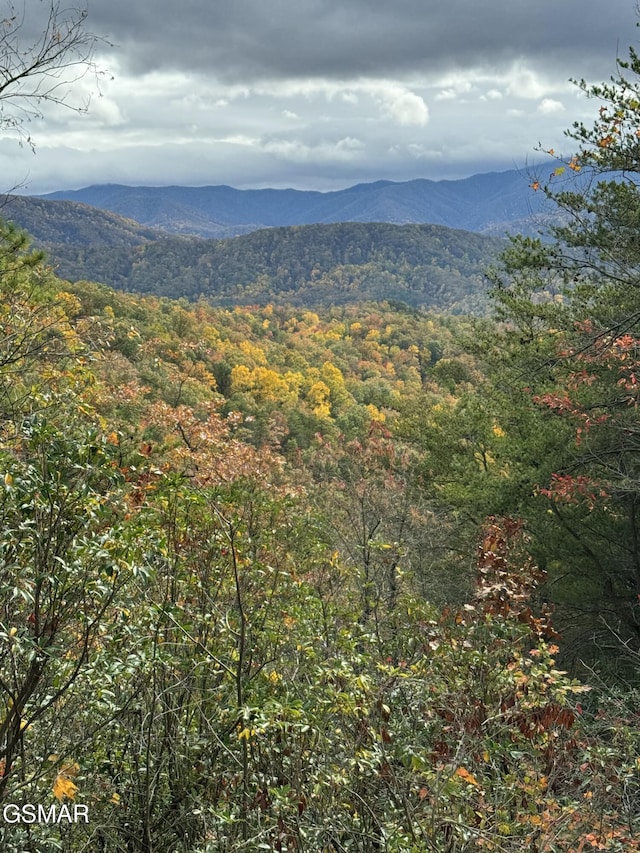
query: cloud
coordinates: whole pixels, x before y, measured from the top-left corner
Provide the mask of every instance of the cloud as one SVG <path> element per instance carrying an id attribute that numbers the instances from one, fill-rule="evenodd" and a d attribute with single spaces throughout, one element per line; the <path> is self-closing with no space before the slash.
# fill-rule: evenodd
<path id="1" fill-rule="evenodd" d="M 531 100 L 537 100 L 544 97 L 551 89 L 559 86 L 564 90 L 570 87 L 568 80 L 552 80 L 549 75 L 545 75 L 529 67 L 524 66 L 521 62 L 517 62 L 510 68 L 508 76 L 507 94 L 519 98 Z"/>
<path id="2" fill-rule="evenodd" d="M 383 78 L 417 72 L 427 74 L 481 65 L 506 66 L 518 59 L 531 59 L 541 68 L 558 70 L 576 67 L 597 69 L 600 76 L 609 69 L 620 37 L 633 40 L 634 13 L 631 2 L 603 5 L 597 0 L 559 4 L 550 0 L 538 0 L 534 8 L 523 2 L 481 4 L 474 0 L 454 0 L 437 4 L 416 0 L 397 0 L 393 4 L 379 0 L 264 0 L 187 0 L 179 4 L 162 0 L 92 0 L 89 21 L 96 31 L 120 45 L 120 52 L 129 70 L 138 76 L 153 69 L 168 68 L 213 74 L 229 83 L 297 77 L 325 77 L 339 79 L 362 76 Z"/>
<path id="3" fill-rule="evenodd" d="M 457 93 L 453 88 L 441 90 L 434 98 L 438 101 L 455 100 L 457 97 Z"/>
<path id="4" fill-rule="evenodd" d="M 551 98 L 545 98 L 540 103 L 537 108 L 540 113 L 548 115 L 565 111 L 565 107 L 562 102 Z"/>
<path id="5" fill-rule="evenodd" d="M 366 109 L 363 105 L 367 100 L 377 106 L 382 116 L 400 126 L 414 126 L 423 127 L 427 124 L 429 117 L 428 107 L 423 97 L 404 84 L 390 80 L 360 79 L 337 81 L 329 79 L 308 79 L 285 81 L 263 81 L 248 88 L 248 97 L 255 96 L 277 99 L 303 99 L 308 102 L 320 99 L 331 104 L 334 113 L 340 111 L 336 104 L 341 104 L 349 108 L 345 115 L 353 115 L 352 107 L 358 105 Z"/>
<path id="6" fill-rule="evenodd" d="M 293 138 L 231 136 L 216 141 L 218 142 L 253 149 L 262 153 L 273 155 L 278 159 L 296 163 L 306 163 L 318 161 L 327 162 L 341 162 L 351 160 L 359 154 L 364 147 L 361 141 L 352 137 L 347 137 L 336 140 L 323 140 L 309 144 L 301 139 Z"/>
<path id="7" fill-rule="evenodd" d="M 388 83 L 375 85 L 370 83 L 363 86 L 363 90 L 369 92 L 381 105 L 384 115 L 399 125 L 404 127 L 415 126 L 423 127 L 427 124 L 429 117 L 428 107 L 422 97 L 400 85 Z"/>

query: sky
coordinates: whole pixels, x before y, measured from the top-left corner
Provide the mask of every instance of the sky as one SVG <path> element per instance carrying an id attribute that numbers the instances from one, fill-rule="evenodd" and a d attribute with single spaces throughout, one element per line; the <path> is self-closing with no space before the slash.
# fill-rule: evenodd
<path id="1" fill-rule="evenodd" d="M 616 73 L 616 60 L 640 41 L 633 0 L 364 0 L 87 0 L 85 27 L 100 38 L 93 57 L 101 73 L 77 78 L 64 96 L 69 105 L 89 107 L 80 112 L 56 104 L 41 104 L 42 115 L 23 125 L 36 146 L 20 143 L 15 130 L 0 123 L 0 173 L 6 187 L 33 194 L 107 183 L 138 185 L 229 185 L 240 188 L 287 187 L 330 190 L 376 180 L 451 179 L 482 172 L 528 167 L 542 158 L 537 146 L 570 154 L 575 146 L 562 132 L 576 121 L 592 124 L 599 104 L 586 98 L 570 78 L 602 83 Z M 23 48 L 39 35 L 50 0 L 12 0 Z M 0 20 L 9 16 L 12 3 L 0 0 Z M 20 103 L 0 100 L 6 118 Z"/>

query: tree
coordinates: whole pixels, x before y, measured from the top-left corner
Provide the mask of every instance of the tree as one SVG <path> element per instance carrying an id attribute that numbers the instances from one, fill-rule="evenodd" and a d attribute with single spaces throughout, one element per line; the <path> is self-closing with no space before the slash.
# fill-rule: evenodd
<path id="1" fill-rule="evenodd" d="M 56 104 L 79 110 L 86 110 L 86 104 L 73 105 L 69 98 L 69 86 L 89 73 L 97 74 L 97 67 L 93 59 L 95 46 L 101 40 L 86 28 L 87 10 L 76 7 L 65 8 L 56 0 L 40 4 L 26 3 L 20 8 L 6 0 L 2 4 L 0 26 L 0 129 L 17 132 L 21 140 L 33 147 L 34 143 L 24 126 L 34 119 L 42 116 L 43 107 L 47 104 Z"/>
<path id="2" fill-rule="evenodd" d="M 92 676 L 105 680 L 107 666 L 101 651 L 109 644 L 115 603 L 130 575 L 122 509 L 123 477 L 111 463 L 109 441 L 79 417 L 68 410 L 65 420 L 65 434 L 41 413 L 25 419 L 12 451 L 0 447 L 0 464 L 5 472 L 0 497 L 0 516 L 3 532 L 0 554 L 0 684 L 2 688 L 0 735 L 0 797 L 33 784 L 44 772 L 46 761 L 35 775 L 38 750 L 62 751 L 86 736 L 76 693 L 100 657 L 103 671 Z M 42 744 L 43 730 L 46 734 L 46 748 Z"/>
<path id="3" fill-rule="evenodd" d="M 557 530 L 564 540 L 555 554 L 550 546 L 553 537 L 546 531 L 548 559 L 560 559 L 556 565 L 556 593 L 600 645 L 613 635 L 631 650 L 640 644 L 638 605 L 640 594 L 640 446 L 637 426 L 640 320 L 640 248 L 637 237 L 640 220 L 640 55 L 631 47 L 628 60 L 617 60 L 617 72 L 607 84 L 588 86 L 583 80 L 576 84 L 589 97 L 602 102 L 592 128 L 576 121 L 566 135 L 578 145 L 577 151 L 564 160 L 549 150 L 556 163 L 546 184 L 535 179 L 531 189 L 544 192 L 556 206 L 558 219 L 550 234 L 552 242 L 515 237 L 493 279 L 498 316 L 508 324 L 501 343 L 518 365 L 520 394 L 524 387 L 534 405 L 572 430 L 565 451 L 546 454 L 548 481 L 538 480 L 537 497 L 547 501 L 547 519 L 537 523 L 547 531 Z"/>
<path id="4" fill-rule="evenodd" d="M 8 421 L 18 419 L 26 413 L 43 406 L 42 397 L 35 391 L 52 385 L 52 376 L 47 374 L 47 369 L 69 362 L 77 348 L 78 340 L 70 325 L 66 310 L 74 298 L 61 296 L 59 290 L 60 283 L 42 263 L 42 252 L 30 250 L 28 238 L 11 225 L 0 222 L 0 327 L 1 331 L 0 354 L 0 422 L 5 429 L 4 440 Z"/>

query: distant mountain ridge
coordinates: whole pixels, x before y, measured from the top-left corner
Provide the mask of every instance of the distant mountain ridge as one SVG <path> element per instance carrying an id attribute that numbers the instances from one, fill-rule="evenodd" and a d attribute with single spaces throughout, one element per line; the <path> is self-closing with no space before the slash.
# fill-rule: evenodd
<path id="1" fill-rule="evenodd" d="M 475 175 L 461 180 L 439 180 L 417 179 L 399 183 L 388 181 L 360 184 L 338 191 L 327 192 L 286 189 L 255 189 L 241 190 L 226 186 L 187 187 L 181 186 L 153 187 L 136 187 L 120 185 L 97 185 L 78 190 L 60 191 L 39 196 L 44 199 L 80 202 L 134 220 L 143 226 L 161 229 L 171 233 L 221 239 L 271 227 L 344 222 L 384 222 L 392 224 L 433 224 L 498 236 L 510 231 L 535 232 L 547 217 L 544 195 L 530 189 L 531 177 L 521 171 L 512 170 Z"/>

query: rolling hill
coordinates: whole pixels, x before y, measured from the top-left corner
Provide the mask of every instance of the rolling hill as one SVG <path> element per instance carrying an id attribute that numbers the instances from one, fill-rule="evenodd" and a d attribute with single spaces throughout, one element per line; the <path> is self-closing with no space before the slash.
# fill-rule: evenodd
<path id="1" fill-rule="evenodd" d="M 11 221 L 30 234 L 37 245 L 50 249 L 55 256 L 55 246 L 92 246 L 111 247 L 134 246 L 159 237 L 163 233 L 117 214 L 79 203 L 61 200 L 48 200 L 36 197 L 14 196 L 7 196 L 0 204 L 0 216 L 4 219 Z"/>
<path id="2" fill-rule="evenodd" d="M 415 306 L 462 312 L 484 310 L 486 284 L 482 273 L 504 243 L 498 239 L 433 225 L 394 225 L 383 223 L 339 223 L 266 229 L 227 240 L 210 240 L 193 237 L 166 236 L 132 245 L 111 246 L 58 244 L 46 246 L 60 276 L 73 281 L 89 279 L 128 291 L 194 299 L 203 298 L 220 305 L 279 303 L 310 305 L 346 304 L 364 300 L 396 300 Z"/>

